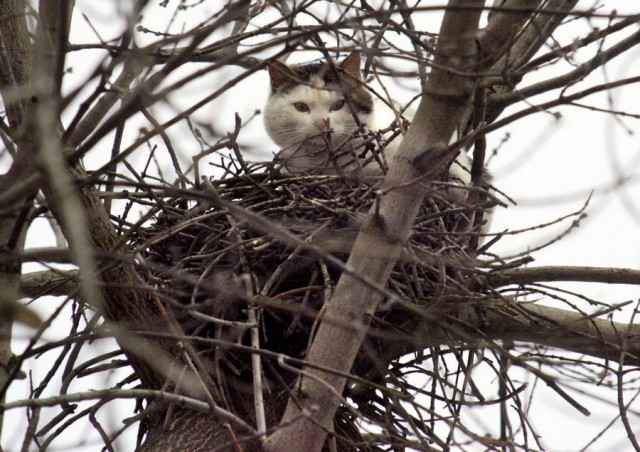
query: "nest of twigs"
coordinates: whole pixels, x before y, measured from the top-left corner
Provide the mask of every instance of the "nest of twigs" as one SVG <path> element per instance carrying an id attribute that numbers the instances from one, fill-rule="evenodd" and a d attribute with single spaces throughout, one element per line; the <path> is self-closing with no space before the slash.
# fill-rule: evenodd
<path id="1" fill-rule="evenodd" d="M 248 332 L 249 310 L 255 308 L 260 331 L 260 348 L 267 351 L 303 360 L 316 315 L 337 283 L 363 219 L 376 202 L 377 185 L 333 176 L 278 176 L 268 171 L 224 178 L 202 187 L 206 200 L 188 208 L 184 200 L 169 203 L 156 222 L 141 239 L 147 241 L 145 272 L 162 294 L 165 302 L 187 335 L 205 339 L 193 343 L 210 367 L 210 373 L 220 387 L 231 410 L 239 411 L 238 400 L 250 392 L 251 358 L 245 347 L 250 344 Z M 456 295 L 457 287 L 463 286 L 474 261 L 470 245 L 477 234 L 471 232 L 471 207 L 456 201 L 455 180 L 435 183 L 433 193 L 420 209 L 412 236 L 390 278 L 386 289 L 398 297 L 385 302 L 371 325 L 376 331 L 397 332 L 407 327 L 407 320 L 415 317 L 406 306 L 425 307 Z M 364 378 L 382 382 L 387 364 L 381 341 L 389 340 L 389 335 L 382 334 L 369 340 L 353 371 Z M 268 360 L 263 373 L 274 389 L 286 388 L 296 375 L 279 367 L 275 360 Z M 340 428 L 352 443 L 358 438 L 355 418 L 345 410 Z M 282 407 L 274 402 L 274 418 Z"/>

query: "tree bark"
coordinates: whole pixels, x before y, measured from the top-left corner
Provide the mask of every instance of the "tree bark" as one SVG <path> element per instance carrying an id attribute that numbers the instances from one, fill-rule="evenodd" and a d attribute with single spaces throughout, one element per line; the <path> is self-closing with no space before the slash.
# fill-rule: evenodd
<path id="1" fill-rule="evenodd" d="M 3 2 L 0 20 L 0 88 L 9 121 L 11 131 L 15 136 L 17 146 L 12 164 L 8 172 L 0 176 L 0 193 L 4 193 L 25 177 L 30 170 L 29 165 L 35 151 L 35 142 L 22 132 L 24 116 L 33 114 L 24 98 L 19 98 L 19 93 L 23 92 L 29 79 L 30 71 L 28 50 L 30 45 L 25 13 L 25 3 L 21 0 L 8 0 Z M 12 361 L 11 338 L 12 322 L 17 319 L 26 320 L 29 312 L 18 300 L 21 269 L 21 261 L 0 262 L 0 402 L 4 402 L 4 397 L 15 371 Z M 25 235 L 29 225 L 33 199 L 38 189 L 33 188 L 14 200 L 13 205 L 0 211 L 0 250 L 18 255 L 23 251 Z M 3 410 L 0 414 L 0 431 L 3 423 Z"/>

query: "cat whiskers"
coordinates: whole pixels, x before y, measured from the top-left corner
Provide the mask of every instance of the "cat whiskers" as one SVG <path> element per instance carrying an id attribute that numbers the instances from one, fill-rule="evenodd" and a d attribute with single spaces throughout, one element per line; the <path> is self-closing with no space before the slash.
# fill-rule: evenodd
<path id="1" fill-rule="evenodd" d="M 365 127 L 354 124 L 343 124 L 337 132 L 334 128 L 328 132 L 318 132 L 311 134 L 304 134 L 298 129 L 291 127 L 279 130 L 276 139 L 282 150 L 278 156 L 283 165 L 292 169 L 305 166 L 308 171 L 310 165 L 320 168 L 332 166 L 337 170 L 351 168 L 364 162 L 365 167 L 367 163 L 377 159 L 377 155 L 380 151 L 380 138 Z"/>
<path id="2" fill-rule="evenodd" d="M 326 150 L 327 146 L 331 144 L 334 140 L 335 134 L 331 132 L 321 132 L 310 134 L 304 134 L 298 129 L 292 129 L 279 132 L 277 135 L 277 143 L 284 149 L 290 149 L 300 147 L 308 147 L 319 148 L 319 150 Z"/>

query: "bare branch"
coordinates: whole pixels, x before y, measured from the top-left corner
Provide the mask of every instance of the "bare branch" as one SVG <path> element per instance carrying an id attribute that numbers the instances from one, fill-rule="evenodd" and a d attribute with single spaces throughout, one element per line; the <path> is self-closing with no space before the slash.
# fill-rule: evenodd
<path id="1" fill-rule="evenodd" d="M 430 347 L 451 344 L 452 337 L 467 343 L 473 344 L 479 341 L 492 340 L 547 346 L 616 362 L 623 352 L 625 365 L 640 366 L 640 326 L 616 322 L 602 318 L 613 310 L 620 310 L 625 304 L 588 316 L 577 312 L 531 303 L 484 300 L 478 304 L 469 304 L 459 309 L 445 309 L 441 312 L 415 311 L 414 315 L 419 316 L 419 322 L 427 322 L 429 326 L 429 335 L 420 334 L 420 329 L 416 327 L 416 334 L 407 336 L 403 341 L 395 341 L 384 342 L 384 354 L 386 363 L 403 355 L 412 350 L 418 351 Z M 412 344 L 410 348 L 406 348 L 408 343 Z"/>
<path id="2" fill-rule="evenodd" d="M 573 70 L 561 76 L 555 77 L 508 93 L 491 95 L 489 102 L 492 105 L 488 108 L 504 108 L 517 102 L 542 93 L 555 89 L 563 88 L 565 89 L 569 86 L 585 77 L 596 69 L 604 65 L 614 58 L 623 54 L 628 50 L 640 44 L 640 31 L 638 31 L 607 49 L 599 51 L 592 59 L 580 65 Z"/>
<path id="3" fill-rule="evenodd" d="M 600 268 L 590 267 L 554 266 L 552 267 L 535 267 L 515 269 L 509 269 L 494 273 L 486 273 L 480 277 L 481 281 L 480 284 L 486 284 L 492 287 L 499 287 L 514 284 L 520 284 L 535 283 L 545 281 L 568 281 L 595 282 L 611 284 L 627 284 L 640 285 L 640 270 L 606 267 Z"/>
<path id="4" fill-rule="evenodd" d="M 72 296 L 77 290 L 77 271 L 43 270 L 45 271 L 33 272 L 23 275 L 20 284 L 20 293 L 24 296 L 35 298 L 43 295 L 66 296 Z"/>
<path id="5" fill-rule="evenodd" d="M 54 406 L 65 403 L 99 399 L 110 400 L 120 398 L 146 398 L 159 401 L 164 401 L 190 407 L 199 411 L 207 411 L 211 409 L 209 405 L 196 399 L 162 391 L 141 389 L 110 389 L 106 390 L 95 390 L 87 392 L 60 395 L 46 398 L 21 400 L 14 402 L 2 404 L 2 409 L 9 410 L 24 407 L 37 407 Z"/>

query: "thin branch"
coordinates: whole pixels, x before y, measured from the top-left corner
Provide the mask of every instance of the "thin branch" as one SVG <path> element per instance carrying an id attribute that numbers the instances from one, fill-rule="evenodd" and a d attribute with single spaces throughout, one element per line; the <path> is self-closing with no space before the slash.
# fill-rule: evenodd
<path id="1" fill-rule="evenodd" d="M 100 399 L 101 400 L 109 400 L 133 398 L 146 398 L 151 400 L 168 402 L 176 404 L 180 406 L 188 406 L 196 410 L 205 412 L 211 410 L 215 410 L 216 407 L 212 407 L 208 404 L 199 400 L 185 396 L 157 390 L 139 389 L 126 389 L 108 388 L 110 389 L 99 390 L 54 396 L 45 398 L 19 400 L 14 402 L 6 403 L 2 404 L 2 408 L 5 410 L 27 407 L 44 407 L 57 406 L 61 404 L 75 402 Z"/>
<path id="2" fill-rule="evenodd" d="M 534 105 L 512 114 L 481 129 L 482 133 L 488 133 L 529 115 L 549 110 L 550 108 L 562 105 L 570 105 L 573 101 L 602 91 L 606 91 L 631 84 L 640 83 L 640 77 L 636 76 L 623 79 L 590 87 L 582 91 L 568 95 L 562 95 L 557 99 L 543 103 Z"/>
<path id="3" fill-rule="evenodd" d="M 556 77 L 507 93 L 494 95 L 489 97 L 488 102 L 491 108 L 504 108 L 515 103 L 533 96 L 555 89 L 561 88 L 565 89 L 569 86 L 585 77 L 596 69 L 604 65 L 616 57 L 623 54 L 635 46 L 640 44 L 640 30 L 610 47 L 609 49 L 599 51 L 592 59 L 580 65 L 573 70 L 561 76 Z"/>
<path id="4" fill-rule="evenodd" d="M 513 284 L 519 284 L 536 283 L 546 281 L 566 281 L 595 282 L 611 284 L 625 284 L 640 285 L 640 270 L 636 270 L 624 268 L 598 267 L 564 266 L 546 266 L 544 267 L 535 267 L 515 269 L 509 269 L 493 273 L 486 273 L 480 276 L 481 281 L 481 285 L 488 285 L 495 288 Z"/>
<path id="5" fill-rule="evenodd" d="M 78 270 L 67 271 L 57 270 L 45 270 L 43 271 L 33 272 L 22 275 L 20 285 L 20 293 L 24 296 L 31 298 L 35 298 L 43 295 L 66 296 L 72 296 L 77 290 L 77 280 Z"/>
<path id="6" fill-rule="evenodd" d="M 577 312 L 531 303 L 508 301 L 501 299 L 484 299 L 480 302 L 448 307 L 436 310 L 416 308 L 410 304 L 403 304 L 408 310 L 404 327 L 407 333 L 403 335 L 397 333 L 388 337 L 382 330 L 374 329 L 369 334 L 380 342 L 381 358 L 383 363 L 389 363 L 411 352 L 420 352 L 431 347 L 455 345 L 456 341 L 486 348 L 488 340 L 547 346 L 615 362 L 619 361 L 623 341 L 627 341 L 624 351 L 624 364 L 630 366 L 640 366 L 640 325 L 632 325 L 622 322 L 614 322 L 604 316 L 629 304 L 625 303 L 589 316 Z M 425 326 L 430 331 L 428 335 L 423 334 Z"/>

